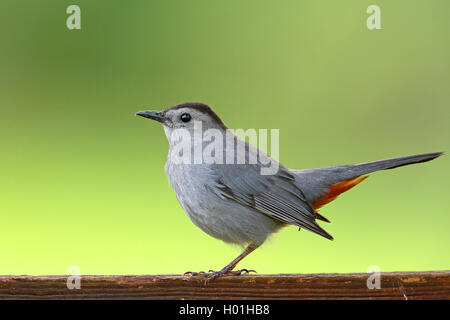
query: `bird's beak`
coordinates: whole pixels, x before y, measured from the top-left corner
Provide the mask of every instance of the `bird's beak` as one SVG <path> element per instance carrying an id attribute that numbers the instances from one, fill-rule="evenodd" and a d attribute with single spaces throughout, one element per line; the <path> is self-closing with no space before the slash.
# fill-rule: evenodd
<path id="1" fill-rule="evenodd" d="M 140 112 L 136 112 L 136 115 L 151 119 L 163 123 L 167 120 L 160 112 L 156 111 L 138 111 Z"/>

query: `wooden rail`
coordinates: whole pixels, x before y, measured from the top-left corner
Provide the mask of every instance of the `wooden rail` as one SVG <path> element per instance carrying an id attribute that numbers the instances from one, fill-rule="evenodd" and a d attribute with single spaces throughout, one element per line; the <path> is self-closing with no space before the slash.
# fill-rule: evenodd
<path id="1" fill-rule="evenodd" d="M 380 273 L 380 288 L 368 289 L 367 282 L 370 274 L 366 273 L 340 274 L 290 274 L 226 276 L 205 284 L 203 276 L 166 275 L 113 276 L 93 275 L 80 276 L 81 289 L 68 289 L 67 284 L 68 276 L 0 276 L 0 299 L 450 299 L 450 271 L 413 272 Z"/>

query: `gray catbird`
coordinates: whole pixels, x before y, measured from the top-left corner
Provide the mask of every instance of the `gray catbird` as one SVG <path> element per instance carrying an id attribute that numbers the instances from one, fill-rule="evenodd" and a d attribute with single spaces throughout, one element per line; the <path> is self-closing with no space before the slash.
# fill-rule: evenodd
<path id="1" fill-rule="evenodd" d="M 176 105 L 161 111 L 140 111 L 135 114 L 162 123 L 170 145 L 168 158 L 165 167 L 166 173 L 181 205 L 193 223 L 209 235 L 227 242 L 244 246 L 245 250 L 235 259 L 221 270 L 206 273 L 208 281 L 225 274 L 240 274 L 249 270 L 233 271 L 238 262 L 262 244 L 269 235 L 288 225 L 293 225 L 310 231 L 332 240 L 332 236 L 317 224 L 315 219 L 330 222 L 316 210 L 366 178 L 366 174 L 379 170 L 390 169 L 410 164 L 430 161 L 443 153 L 432 153 L 407 156 L 358 164 L 326 167 L 302 170 L 295 170 L 284 167 L 259 149 L 233 135 L 209 106 L 195 101 Z M 209 150 L 216 161 L 202 159 L 208 144 L 213 142 L 213 136 L 216 143 L 214 151 Z M 277 171 L 271 174 L 263 174 L 261 169 L 276 165 Z M 209 138 L 205 139 L 205 132 L 212 132 Z M 257 158 L 253 163 L 249 160 Z M 187 272 L 193 274 L 200 274 L 195 272 Z M 200 126 L 201 132 L 196 131 Z"/>

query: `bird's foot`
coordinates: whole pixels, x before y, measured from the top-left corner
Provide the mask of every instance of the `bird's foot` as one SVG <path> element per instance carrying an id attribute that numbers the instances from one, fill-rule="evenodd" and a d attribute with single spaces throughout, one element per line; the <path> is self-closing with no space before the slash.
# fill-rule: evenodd
<path id="1" fill-rule="evenodd" d="M 205 284 L 218 278 L 225 275 L 238 276 L 242 275 L 243 274 L 247 274 L 253 272 L 257 273 L 256 272 L 255 270 L 244 269 L 232 271 L 234 270 L 232 270 L 223 269 L 219 271 L 209 270 L 208 278 L 205 280 Z"/>
<path id="2" fill-rule="evenodd" d="M 209 274 L 204 271 L 195 272 L 191 271 L 188 271 L 184 273 L 184 275 L 199 276 L 208 275 L 206 274 Z"/>
<path id="3" fill-rule="evenodd" d="M 184 275 L 197 276 L 207 276 L 206 281 L 205 279 L 205 284 L 220 277 L 225 275 L 230 276 L 239 276 L 243 274 L 247 274 L 252 272 L 256 273 L 256 271 L 251 269 L 229 270 L 224 268 L 224 269 L 218 271 L 210 270 L 207 272 L 201 271 L 197 272 L 189 271 L 185 272 Z"/>

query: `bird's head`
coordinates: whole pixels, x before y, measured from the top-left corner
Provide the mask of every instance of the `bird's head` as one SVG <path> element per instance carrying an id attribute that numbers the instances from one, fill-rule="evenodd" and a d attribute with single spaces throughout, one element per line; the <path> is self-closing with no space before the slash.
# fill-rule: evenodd
<path id="1" fill-rule="evenodd" d="M 192 133 L 194 132 L 194 126 L 197 121 L 197 124 L 201 123 L 202 130 L 213 129 L 226 130 L 227 128 L 221 120 L 210 107 L 205 104 L 197 102 L 186 102 L 168 108 L 161 111 L 154 111 L 150 110 L 137 112 L 136 115 L 151 119 L 160 122 L 163 126 L 166 134 L 169 138 L 174 129 L 184 129 Z"/>

